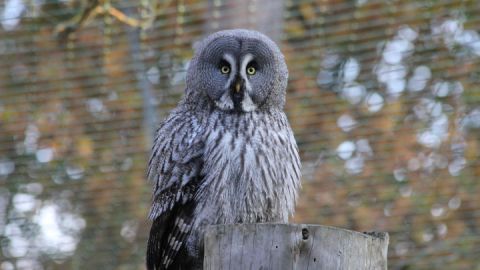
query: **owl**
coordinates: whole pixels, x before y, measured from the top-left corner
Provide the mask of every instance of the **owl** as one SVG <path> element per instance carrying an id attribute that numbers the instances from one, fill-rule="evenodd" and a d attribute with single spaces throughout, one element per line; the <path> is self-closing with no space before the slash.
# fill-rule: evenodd
<path id="1" fill-rule="evenodd" d="M 286 223 L 293 213 L 298 190 L 300 186 L 300 163 L 297 146 L 286 116 L 283 111 L 288 77 L 288 70 L 283 56 L 276 44 L 266 36 L 256 31 L 236 29 L 217 32 L 196 43 L 194 56 L 187 70 L 185 94 L 177 106 L 160 126 L 156 134 L 147 174 L 154 187 L 151 209 L 149 215 L 152 222 L 148 243 L 146 260 L 148 269 L 202 269 L 203 257 L 203 234 L 208 225 L 221 224 L 279 222 Z"/>

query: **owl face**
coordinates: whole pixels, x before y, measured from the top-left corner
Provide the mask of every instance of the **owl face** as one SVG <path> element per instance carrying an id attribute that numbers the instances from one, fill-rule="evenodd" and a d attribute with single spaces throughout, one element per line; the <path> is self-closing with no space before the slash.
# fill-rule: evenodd
<path id="1" fill-rule="evenodd" d="M 278 103 L 279 106 L 283 106 L 287 77 L 286 67 L 283 57 L 274 43 L 263 35 L 257 32 L 241 30 L 224 31 L 224 35 L 217 34 L 205 43 L 194 59 L 192 69 L 187 76 L 187 88 L 189 82 L 195 85 L 197 91 L 204 91 L 216 108 L 225 111 L 249 112 Z M 201 78 L 192 78 L 191 73 L 200 74 Z"/>

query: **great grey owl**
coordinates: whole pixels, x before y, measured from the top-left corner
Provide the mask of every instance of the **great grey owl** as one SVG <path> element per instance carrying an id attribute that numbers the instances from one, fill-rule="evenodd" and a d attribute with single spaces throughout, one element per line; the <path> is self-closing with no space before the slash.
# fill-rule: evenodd
<path id="1" fill-rule="evenodd" d="M 185 96 L 160 126 L 157 132 L 148 168 L 148 177 L 154 184 L 153 201 L 149 216 L 153 222 L 149 237 L 147 251 L 147 269 L 202 269 L 203 253 L 203 234 L 206 226 L 214 224 L 286 222 L 293 212 L 300 181 L 300 164 L 296 142 L 283 109 L 288 76 L 288 72 L 284 57 L 274 42 L 264 35 L 255 31 L 237 29 L 217 32 L 195 45 L 195 53 L 187 72 Z"/>

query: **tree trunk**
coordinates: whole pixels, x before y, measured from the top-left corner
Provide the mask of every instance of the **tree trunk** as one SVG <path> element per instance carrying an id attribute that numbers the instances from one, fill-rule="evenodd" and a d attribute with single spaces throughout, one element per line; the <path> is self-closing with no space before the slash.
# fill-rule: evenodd
<path id="1" fill-rule="evenodd" d="M 232 270 L 257 269 L 288 270 L 297 269 L 301 270 L 314 269 L 387 269 L 387 250 L 389 239 L 388 233 L 361 233 L 338 228 L 316 225 L 286 224 L 237 224 L 233 225 L 224 225 L 210 226 L 207 230 L 205 236 L 205 247 L 204 270 L 228 269 Z"/>
<path id="2" fill-rule="evenodd" d="M 206 32 L 209 33 L 224 29 L 239 28 L 253 29 L 264 33 L 276 42 L 280 42 L 281 37 L 283 30 L 284 1 L 274 0 L 225 0 L 223 1 L 209 0 L 209 9 L 213 15 L 207 18 L 207 27 Z"/>

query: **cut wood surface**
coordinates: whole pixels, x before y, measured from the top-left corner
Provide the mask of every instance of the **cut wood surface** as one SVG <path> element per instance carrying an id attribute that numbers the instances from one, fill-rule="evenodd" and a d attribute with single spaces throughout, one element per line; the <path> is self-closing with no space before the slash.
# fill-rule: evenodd
<path id="1" fill-rule="evenodd" d="M 332 227 L 317 225 L 291 224 L 236 224 L 232 225 L 218 225 L 208 227 L 205 236 L 205 247 L 204 270 L 228 269 L 233 270 L 260 269 L 265 270 L 320 269 L 324 270 L 339 269 L 387 269 L 387 251 L 389 239 L 388 233 L 377 232 L 363 233 Z"/>

